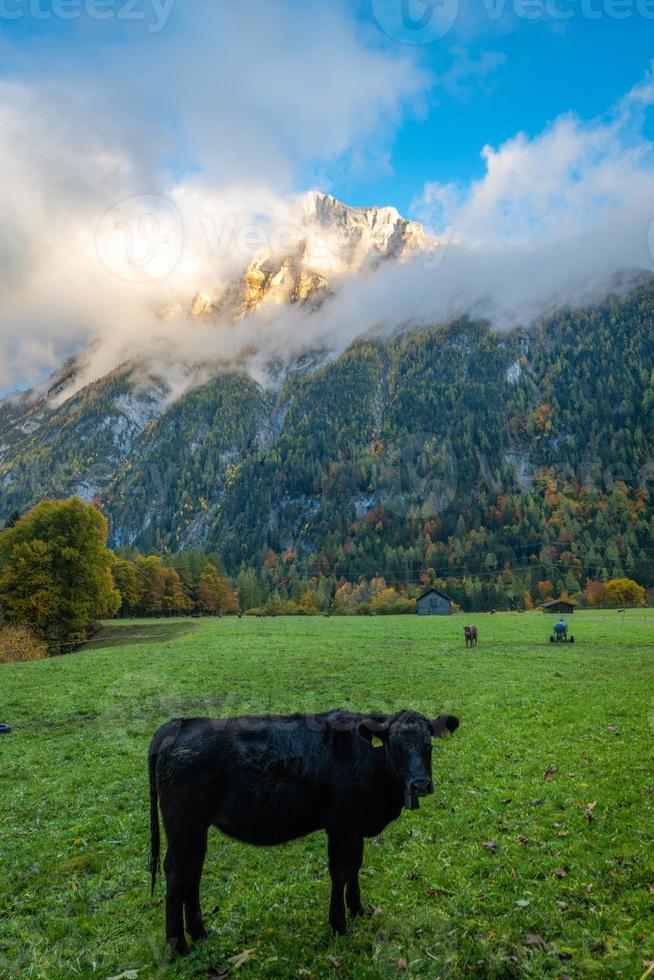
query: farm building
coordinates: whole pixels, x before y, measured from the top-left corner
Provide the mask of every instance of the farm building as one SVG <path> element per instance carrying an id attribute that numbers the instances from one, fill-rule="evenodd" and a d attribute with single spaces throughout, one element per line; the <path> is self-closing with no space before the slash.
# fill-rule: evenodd
<path id="1" fill-rule="evenodd" d="M 544 613 L 572 615 L 574 612 L 575 604 L 569 600 L 560 599 L 556 599 L 543 604 L 543 609 Z"/>
<path id="2" fill-rule="evenodd" d="M 423 593 L 416 601 L 416 610 L 419 615 L 450 615 L 452 612 L 452 607 L 451 600 L 444 594 L 432 588 Z"/>

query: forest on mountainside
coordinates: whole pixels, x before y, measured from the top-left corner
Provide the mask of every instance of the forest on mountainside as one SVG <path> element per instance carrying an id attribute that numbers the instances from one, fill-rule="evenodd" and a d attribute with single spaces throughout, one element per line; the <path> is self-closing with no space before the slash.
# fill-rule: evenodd
<path id="1" fill-rule="evenodd" d="M 308 589 L 333 598 L 339 585 L 382 577 L 388 585 L 413 594 L 426 584 L 438 583 L 465 608 L 500 608 L 563 593 L 579 594 L 589 582 L 628 577 L 654 587 L 654 286 L 647 282 L 596 307 L 554 315 L 533 329 L 498 333 L 485 324 L 463 319 L 438 328 L 405 331 L 385 341 L 362 339 L 318 370 L 289 372 L 280 390 L 268 390 L 239 372 L 222 372 L 146 420 L 122 458 L 110 465 L 115 448 L 107 447 L 110 387 L 128 397 L 130 378 L 105 379 L 77 394 L 65 425 L 48 416 L 46 433 L 23 441 L 0 468 L 4 488 L 2 514 L 28 509 L 41 495 L 63 497 L 75 492 L 79 483 L 95 481 L 93 499 L 110 520 L 110 543 L 125 558 L 154 552 L 171 557 L 190 549 L 213 553 L 235 584 L 256 608 L 272 598 L 298 600 Z"/>

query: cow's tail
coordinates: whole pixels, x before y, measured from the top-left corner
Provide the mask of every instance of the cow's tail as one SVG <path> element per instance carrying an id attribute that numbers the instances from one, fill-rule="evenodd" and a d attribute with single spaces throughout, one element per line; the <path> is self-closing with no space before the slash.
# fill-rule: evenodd
<path id="1" fill-rule="evenodd" d="M 149 868 L 151 879 L 151 894 L 154 894 L 157 873 L 160 869 L 160 832 L 158 810 L 158 798 L 156 777 L 157 753 L 152 751 L 149 755 L 150 812 L 150 828 L 151 834 Z"/>

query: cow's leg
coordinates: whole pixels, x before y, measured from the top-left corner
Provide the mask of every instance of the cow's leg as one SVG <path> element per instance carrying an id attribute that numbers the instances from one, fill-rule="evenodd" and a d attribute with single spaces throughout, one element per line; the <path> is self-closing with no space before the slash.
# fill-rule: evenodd
<path id="1" fill-rule="evenodd" d="M 167 886 L 166 895 L 166 941 L 170 947 L 172 952 L 181 955 L 188 951 L 184 930 L 183 913 L 184 889 L 185 883 L 184 848 L 172 843 L 169 836 L 168 848 L 164 862 Z"/>
<path id="2" fill-rule="evenodd" d="M 360 865 L 362 846 L 362 840 L 333 833 L 329 833 L 328 844 L 329 868 L 332 886 L 330 905 L 329 920 L 334 932 L 338 934 L 346 934 L 344 891 L 346 885 L 358 871 Z"/>
<path id="3" fill-rule="evenodd" d="M 200 903 L 200 884 L 207 845 L 207 829 L 198 832 L 198 837 L 192 847 L 188 847 L 186 858 L 185 893 L 184 902 L 187 930 L 194 942 L 207 938 L 208 934 L 203 922 Z"/>
<path id="4" fill-rule="evenodd" d="M 363 860 L 364 843 L 362 837 L 358 842 L 358 851 L 352 855 L 356 860 L 347 881 L 345 893 L 346 901 L 348 908 L 353 916 L 359 916 L 363 914 L 358 874 Z"/>

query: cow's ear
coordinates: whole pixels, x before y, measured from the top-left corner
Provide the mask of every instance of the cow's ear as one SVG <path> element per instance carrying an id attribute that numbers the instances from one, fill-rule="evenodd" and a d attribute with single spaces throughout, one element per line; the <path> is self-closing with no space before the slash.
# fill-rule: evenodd
<path id="1" fill-rule="evenodd" d="M 443 714 L 434 719 L 429 722 L 429 727 L 433 737 L 447 737 L 455 731 L 459 726 L 459 720 L 456 716 Z"/>
<path id="2" fill-rule="evenodd" d="M 389 724 L 388 720 L 380 720 L 372 718 L 368 718 L 361 721 L 357 727 L 357 733 L 363 738 L 376 747 L 385 742 L 388 736 Z"/>

